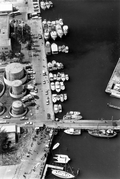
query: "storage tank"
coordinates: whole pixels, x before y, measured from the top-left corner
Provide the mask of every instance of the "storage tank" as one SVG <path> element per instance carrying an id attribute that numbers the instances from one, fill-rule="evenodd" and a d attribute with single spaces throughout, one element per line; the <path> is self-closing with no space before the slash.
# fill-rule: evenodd
<path id="1" fill-rule="evenodd" d="M 24 75 L 24 69 L 22 64 L 18 63 L 12 63 L 8 65 L 7 65 L 5 69 L 6 75 L 6 79 L 10 81 L 13 81 L 17 79 L 22 79 Z"/>
<path id="2" fill-rule="evenodd" d="M 16 95 L 22 94 L 23 89 L 22 82 L 21 80 L 15 80 L 14 82 L 13 80 L 12 87 L 12 92 L 15 96 Z"/>
<path id="3" fill-rule="evenodd" d="M 18 101 L 14 101 L 12 104 L 12 111 L 11 111 L 13 115 L 18 115 L 23 114 L 25 110 L 24 109 L 23 103 L 21 101 L 17 100 Z"/>

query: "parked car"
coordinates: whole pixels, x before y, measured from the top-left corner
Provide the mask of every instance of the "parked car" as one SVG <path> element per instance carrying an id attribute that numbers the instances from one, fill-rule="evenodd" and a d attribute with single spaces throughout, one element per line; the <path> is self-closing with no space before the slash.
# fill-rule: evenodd
<path id="1" fill-rule="evenodd" d="M 33 125 L 33 122 L 28 122 L 28 121 L 23 124 L 27 125 Z"/>
<path id="2" fill-rule="evenodd" d="M 12 117 L 8 115 L 1 117 L 4 119 L 10 119 Z"/>
<path id="3" fill-rule="evenodd" d="M 19 119 L 21 120 L 28 120 L 28 117 L 24 116 Z"/>

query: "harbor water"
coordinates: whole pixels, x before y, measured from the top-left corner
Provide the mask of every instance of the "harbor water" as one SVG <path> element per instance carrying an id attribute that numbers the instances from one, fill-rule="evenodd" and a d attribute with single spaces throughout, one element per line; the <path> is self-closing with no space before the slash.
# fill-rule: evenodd
<path id="1" fill-rule="evenodd" d="M 114 69 L 120 55 L 120 1 L 104 0 L 56 0 L 52 0 L 54 7 L 48 10 L 42 11 L 42 18 L 52 21 L 61 18 L 64 20 L 64 24 L 69 25 L 69 34 L 65 37 L 61 39 L 58 39 L 54 42 L 60 45 L 68 45 L 70 49 L 70 53 L 66 54 L 61 54 L 48 56 L 48 61 L 55 60 L 64 64 L 65 66 L 64 72 L 70 76 L 70 81 L 65 82 L 66 88 L 66 92 L 68 95 L 68 100 L 62 104 L 63 108 L 63 112 L 56 117 L 62 118 L 69 110 L 81 111 L 84 119 L 93 119 L 97 120 L 103 118 L 107 120 L 120 119 L 120 110 L 113 109 L 108 107 L 106 103 L 111 103 L 120 107 L 120 100 L 112 97 L 105 93 L 105 89 Z M 60 147 L 50 154 L 48 162 L 53 164 L 53 157 L 55 153 L 68 154 L 71 159 L 70 165 L 76 171 L 79 167 L 80 173 L 76 178 L 87 179 L 120 179 L 120 134 L 118 133 L 117 137 L 110 139 L 96 138 L 89 135 L 86 131 L 82 131 L 82 136 L 70 136 L 61 131 L 55 138 L 53 142 L 60 142 Z M 58 178 L 51 174 L 51 171 L 48 171 L 46 179 L 53 179 Z"/>

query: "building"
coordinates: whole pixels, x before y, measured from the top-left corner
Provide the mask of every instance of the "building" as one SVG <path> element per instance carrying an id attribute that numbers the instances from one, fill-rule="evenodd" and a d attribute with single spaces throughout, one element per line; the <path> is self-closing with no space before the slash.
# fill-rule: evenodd
<path id="1" fill-rule="evenodd" d="M 9 15 L 5 14 L 1 14 L 3 15 L 0 15 L 0 56 L 2 53 L 3 52 L 7 54 L 11 49 L 11 39 L 9 37 Z"/>
<path id="2" fill-rule="evenodd" d="M 17 136 L 20 132 L 20 127 L 19 127 L 15 125 L 3 125 L 0 127 L 0 131 L 4 131 L 8 133 L 8 137 L 9 137 L 11 142 L 16 143 L 17 139 Z"/>
<path id="3" fill-rule="evenodd" d="M 3 14 L 8 14 L 13 11 L 13 8 L 12 3 L 0 3 L 0 15 Z"/>

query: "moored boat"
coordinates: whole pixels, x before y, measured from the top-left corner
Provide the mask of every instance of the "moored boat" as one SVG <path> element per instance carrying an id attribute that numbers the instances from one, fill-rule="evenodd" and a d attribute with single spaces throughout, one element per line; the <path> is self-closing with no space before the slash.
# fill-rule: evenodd
<path id="1" fill-rule="evenodd" d="M 69 115 L 78 115 L 82 114 L 78 111 L 70 111 L 66 113 Z"/>
<path id="2" fill-rule="evenodd" d="M 53 146 L 52 150 L 54 150 L 58 148 L 60 144 L 61 143 L 57 143 Z"/>
<path id="3" fill-rule="evenodd" d="M 52 158 L 56 159 L 56 161 L 54 162 L 59 163 L 65 163 L 65 164 L 69 162 L 70 161 L 70 157 L 69 159 L 68 155 L 62 154 L 55 154 L 56 156 Z"/>
<path id="4" fill-rule="evenodd" d="M 70 128 L 63 131 L 67 134 L 74 135 L 80 135 L 81 134 L 81 130 L 79 129 Z"/>
<path id="5" fill-rule="evenodd" d="M 65 171 L 60 170 L 52 169 L 52 174 L 60 178 L 69 179 L 74 178 L 76 177 L 72 174 Z"/>
<path id="6" fill-rule="evenodd" d="M 88 133 L 93 136 L 97 137 L 110 138 L 115 137 L 117 134 L 118 133 L 111 129 L 103 130 L 105 129 L 100 130 L 96 129 L 94 130 L 88 130 Z"/>

